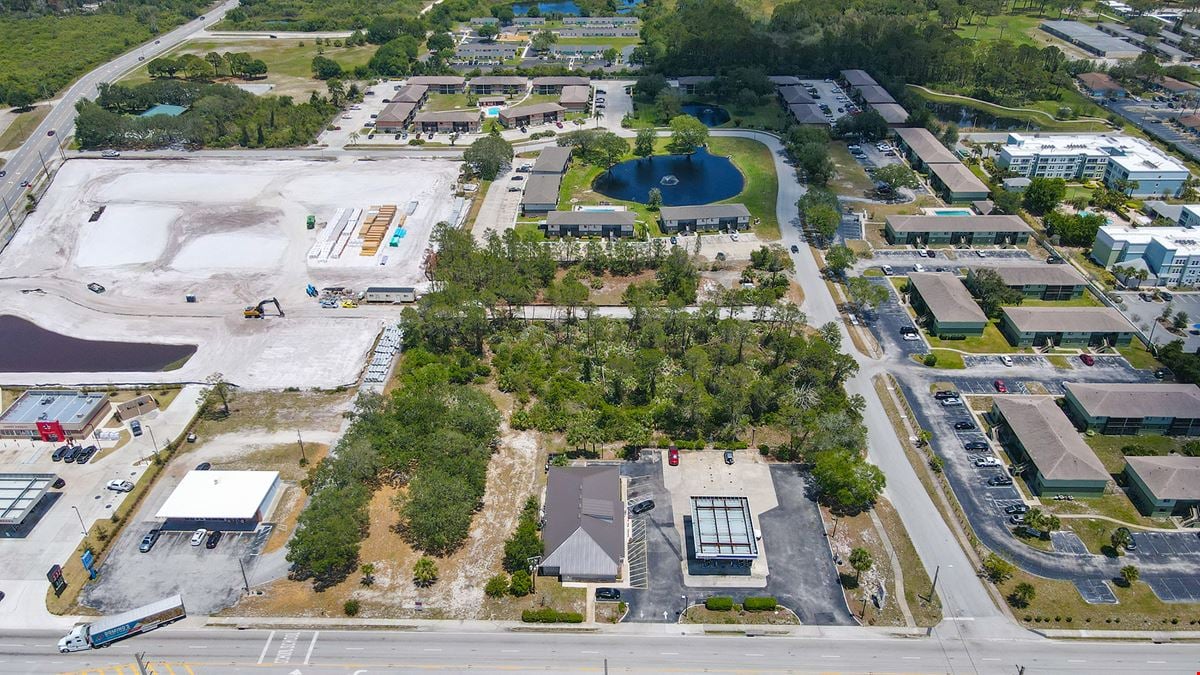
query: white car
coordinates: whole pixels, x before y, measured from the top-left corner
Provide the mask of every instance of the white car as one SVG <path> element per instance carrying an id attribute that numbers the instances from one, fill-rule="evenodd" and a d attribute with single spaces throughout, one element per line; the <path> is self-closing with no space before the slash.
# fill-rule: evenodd
<path id="1" fill-rule="evenodd" d="M 1001 466 L 1002 464 L 995 456 L 987 456 L 976 459 L 974 463 L 976 467 L 990 467 Z"/>
<path id="2" fill-rule="evenodd" d="M 954 407 L 963 405 L 961 399 L 957 398 L 946 398 L 941 400 L 941 405 L 944 407 Z"/>
<path id="3" fill-rule="evenodd" d="M 922 264 L 918 263 L 914 265 L 914 272 L 916 272 L 921 273 L 926 271 L 926 269 Z"/>
<path id="4" fill-rule="evenodd" d="M 886 276 L 893 276 L 894 272 L 891 266 L 886 264 L 881 267 L 882 272 Z"/>
<path id="5" fill-rule="evenodd" d="M 134 489 L 134 485 L 132 482 L 123 480 L 111 480 L 106 485 L 106 489 L 118 492 L 130 492 Z"/>
<path id="6" fill-rule="evenodd" d="M 919 341 L 920 339 L 919 335 L 915 333 L 906 333 L 902 335 L 902 340 L 907 341 Z"/>
<path id="7" fill-rule="evenodd" d="M 198 546 L 203 543 L 207 534 L 207 529 L 201 528 L 194 531 L 190 539 L 190 546 Z"/>
<path id="8" fill-rule="evenodd" d="M 101 156 L 103 158 L 117 158 L 121 155 L 119 152 L 114 150 L 109 149 L 102 151 Z"/>
<path id="9" fill-rule="evenodd" d="M 1007 355 L 1003 355 L 999 357 L 1001 361 L 1006 367 L 1011 367 L 1014 365 L 1013 361 L 1011 357 Z"/>

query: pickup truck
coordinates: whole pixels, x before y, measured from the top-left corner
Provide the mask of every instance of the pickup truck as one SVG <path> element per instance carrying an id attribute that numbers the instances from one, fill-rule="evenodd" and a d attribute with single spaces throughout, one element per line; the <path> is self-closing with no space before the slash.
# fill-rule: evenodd
<path id="1" fill-rule="evenodd" d="M 95 649 L 108 646 L 116 641 L 149 631 L 185 618 L 186 612 L 180 595 L 176 595 L 120 614 L 100 618 L 90 623 L 76 626 L 68 634 L 58 641 L 58 650 L 62 653 Z"/>

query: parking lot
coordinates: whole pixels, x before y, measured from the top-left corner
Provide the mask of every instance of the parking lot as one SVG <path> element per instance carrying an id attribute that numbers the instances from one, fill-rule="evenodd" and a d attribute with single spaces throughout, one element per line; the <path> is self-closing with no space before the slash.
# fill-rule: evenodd
<path id="1" fill-rule="evenodd" d="M 1181 109 L 1174 110 L 1164 107 L 1157 109 L 1150 107 L 1155 104 L 1149 101 L 1139 102 L 1128 99 L 1120 99 L 1114 102 L 1099 98 L 1096 102 L 1127 119 L 1153 136 L 1168 142 L 1177 147 L 1179 151 L 1193 161 L 1200 160 L 1200 145 L 1194 135 L 1182 131 L 1178 128 L 1165 122 L 1172 117 L 1182 116 L 1185 112 Z"/>
<path id="2" fill-rule="evenodd" d="M 1173 333 L 1160 325 L 1154 328 L 1156 321 L 1163 311 L 1167 303 L 1163 301 L 1145 301 L 1135 292 L 1120 293 L 1125 301 L 1125 308 L 1121 310 L 1128 320 L 1148 334 L 1153 328 L 1153 339 L 1156 344 L 1164 345 L 1178 339 L 1184 340 L 1184 351 L 1193 352 L 1200 348 L 1200 331 L 1193 325 L 1200 321 L 1200 293 L 1172 293 L 1171 306 L 1172 315 L 1181 311 L 1189 316 L 1189 331 L 1183 336 Z"/>
<path id="3" fill-rule="evenodd" d="M 887 278 L 875 277 L 868 277 L 872 282 L 887 289 L 891 297 L 867 318 L 866 323 L 885 353 L 903 355 L 906 359 L 909 355 L 927 353 L 929 349 L 927 344 L 906 308 L 899 303 L 892 285 Z M 901 329 L 917 330 L 918 340 L 903 340 Z"/>
<path id="4" fill-rule="evenodd" d="M 675 621 L 686 604 L 693 604 L 713 595 L 730 595 L 739 600 L 749 595 L 771 595 L 798 614 L 804 624 L 853 625 L 853 619 L 846 607 L 815 502 L 808 497 L 805 478 L 793 465 L 759 464 L 752 453 L 736 452 L 734 471 L 742 469 L 769 474 L 771 487 L 779 503 L 756 516 L 768 573 L 764 587 L 758 579 L 754 586 L 740 585 L 739 580 L 754 577 L 692 577 L 706 586 L 693 586 L 685 582 L 683 562 L 687 547 L 681 528 L 684 514 L 676 504 L 687 504 L 692 493 L 683 491 L 676 495 L 667 490 L 662 471 L 676 471 L 690 463 L 720 461 L 720 454 L 683 452 L 680 467 L 667 467 L 660 453 L 648 453 L 639 461 L 622 464 L 623 474 L 630 477 L 630 500 L 654 498 L 655 509 L 634 519 L 630 548 L 630 588 L 622 594 L 631 606 L 627 621 L 642 622 Z M 740 485 L 723 481 L 719 473 L 710 488 L 727 496 Z M 672 477 L 672 485 L 703 487 L 705 479 L 683 481 Z M 753 499 L 770 499 L 760 487 L 761 494 Z"/>

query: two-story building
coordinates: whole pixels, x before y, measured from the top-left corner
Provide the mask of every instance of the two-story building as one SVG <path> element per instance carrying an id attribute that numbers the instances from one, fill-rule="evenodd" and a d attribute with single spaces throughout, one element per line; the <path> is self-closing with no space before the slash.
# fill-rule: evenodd
<path id="1" fill-rule="evenodd" d="M 660 208 L 660 221 L 662 231 L 666 233 L 687 232 L 695 232 L 709 230 L 727 231 L 734 230 L 744 230 L 750 227 L 750 213 L 743 203 L 672 207 L 666 206 Z"/>
<path id="2" fill-rule="evenodd" d="M 886 217 L 884 234 L 889 244 L 929 245 L 940 244 L 959 246 L 1024 245 L 1033 231 L 1020 217 L 1011 215 L 968 215 L 948 216 L 926 215 L 899 215 Z"/>
<path id="3" fill-rule="evenodd" d="M 1083 430 L 1109 435 L 1139 435 L 1200 436 L 1200 388 L 1194 384 L 1140 383 L 1082 383 L 1064 382 L 1064 409 L 1072 420 Z"/>
<path id="4" fill-rule="evenodd" d="M 512 96 L 524 94 L 528 88 L 528 81 L 525 77 L 515 76 L 480 76 L 469 80 L 468 85 L 469 92 L 476 95 L 501 95 Z"/>
<path id="5" fill-rule="evenodd" d="M 1050 301 L 1062 301 L 1082 297 L 1085 291 L 1086 280 L 1068 265 L 1042 265 L 987 266 L 971 267 L 968 273 L 968 278 L 972 278 L 984 270 L 995 272 L 1007 286 L 1021 293 L 1025 298 Z"/>
<path id="6" fill-rule="evenodd" d="M 1003 307 L 999 329 L 1012 345 L 1020 347 L 1116 347 L 1128 345 L 1133 338 L 1134 328 L 1117 310 L 1107 307 Z"/>
<path id="7" fill-rule="evenodd" d="M 915 312 L 924 318 L 926 327 L 930 334 L 940 338 L 952 338 L 982 335 L 988 323 L 987 317 L 959 279 L 952 273 L 914 273 L 908 276 L 909 302 Z"/>
<path id="8" fill-rule="evenodd" d="M 1069 420 L 1051 397 L 1029 397 L 995 396 L 990 416 L 998 437 L 1018 465 L 1025 468 L 1020 472 L 1035 495 L 1058 494 L 1080 497 L 1102 497 L 1111 477 L 1094 452 L 1082 439 Z"/>
<path id="9" fill-rule="evenodd" d="M 547 236 L 600 237 L 632 237 L 635 233 L 636 214 L 631 211 L 615 211 L 598 210 L 594 211 L 550 211 L 545 222 L 545 232 Z"/>

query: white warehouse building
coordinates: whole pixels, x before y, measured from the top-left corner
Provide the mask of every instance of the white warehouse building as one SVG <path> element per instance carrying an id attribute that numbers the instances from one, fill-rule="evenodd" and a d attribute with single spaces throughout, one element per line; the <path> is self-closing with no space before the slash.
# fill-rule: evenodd
<path id="1" fill-rule="evenodd" d="M 191 530 L 202 528 L 213 530 L 253 531 L 268 516 L 280 487 L 279 473 L 275 471 L 228 471 L 194 470 L 186 474 L 157 512 L 155 517 L 164 521 L 161 527 L 167 530 Z"/>
<path id="2" fill-rule="evenodd" d="M 1001 151 L 996 164 L 1026 177 L 1063 178 L 1067 180 L 1101 180 L 1112 189 L 1120 179 L 1131 183 L 1130 194 L 1136 196 L 1162 195 L 1177 196 L 1190 173 L 1185 166 L 1143 140 L 1123 135 L 1092 134 L 1047 136 L 1011 133 Z"/>

